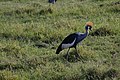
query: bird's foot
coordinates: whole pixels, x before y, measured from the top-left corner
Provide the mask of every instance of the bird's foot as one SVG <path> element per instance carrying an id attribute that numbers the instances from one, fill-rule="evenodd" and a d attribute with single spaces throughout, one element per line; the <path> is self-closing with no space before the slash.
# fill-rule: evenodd
<path id="1" fill-rule="evenodd" d="M 82 59 L 84 59 L 81 55 L 77 54 L 75 56 L 78 61 L 82 61 L 84 64 L 84 60 Z"/>
<path id="2" fill-rule="evenodd" d="M 64 58 L 67 59 L 68 62 L 69 60 L 67 53 L 65 56 L 64 54 Z"/>

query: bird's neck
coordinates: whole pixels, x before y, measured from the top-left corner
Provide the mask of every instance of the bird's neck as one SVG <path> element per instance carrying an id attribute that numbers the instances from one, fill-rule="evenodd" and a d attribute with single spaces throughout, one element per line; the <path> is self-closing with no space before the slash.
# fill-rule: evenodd
<path id="1" fill-rule="evenodd" d="M 89 30 L 87 28 L 85 34 L 88 35 L 89 34 Z"/>

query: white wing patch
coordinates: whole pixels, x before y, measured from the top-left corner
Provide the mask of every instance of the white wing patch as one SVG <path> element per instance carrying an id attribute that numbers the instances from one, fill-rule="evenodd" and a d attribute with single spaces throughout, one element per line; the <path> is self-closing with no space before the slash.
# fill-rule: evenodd
<path id="1" fill-rule="evenodd" d="M 74 42 L 75 44 L 76 39 L 76 37 L 72 43 L 64 44 L 62 44 L 61 48 L 64 49 L 68 48 L 72 46 L 73 46 Z"/>

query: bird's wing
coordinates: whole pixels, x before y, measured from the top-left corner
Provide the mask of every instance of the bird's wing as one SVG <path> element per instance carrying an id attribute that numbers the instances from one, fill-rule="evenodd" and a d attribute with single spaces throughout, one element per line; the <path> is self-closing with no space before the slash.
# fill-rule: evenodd
<path id="1" fill-rule="evenodd" d="M 69 35 L 62 41 L 62 44 L 67 44 L 72 43 L 75 39 L 76 37 L 77 39 L 77 35 L 78 34 L 74 33 Z"/>
<path id="2" fill-rule="evenodd" d="M 77 36 L 78 35 L 74 33 L 69 35 L 62 41 L 61 46 L 62 49 L 68 48 L 74 45 L 76 41 Z"/>

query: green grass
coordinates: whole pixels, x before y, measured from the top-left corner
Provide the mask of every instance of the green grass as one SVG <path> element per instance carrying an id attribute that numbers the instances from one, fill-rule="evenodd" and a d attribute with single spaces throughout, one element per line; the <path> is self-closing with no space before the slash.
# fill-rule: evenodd
<path id="1" fill-rule="evenodd" d="M 0 80 L 120 80 L 120 7 L 120 0 L 58 0 L 56 4 L 48 6 L 47 0 L 0 0 Z M 93 30 L 90 34 L 82 43 L 82 44 L 77 46 L 79 54 L 84 58 L 82 59 L 75 59 L 75 49 L 70 49 L 69 62 L 66 60 L 65 55 L 67 50 L 62 51 L 59 55 L 55 54 L 56 49 L 63 39 L 69 34 L 75 32 L 84 32 L 84 26 L 87 21 L 91 21 L 94 23 Z"/>

